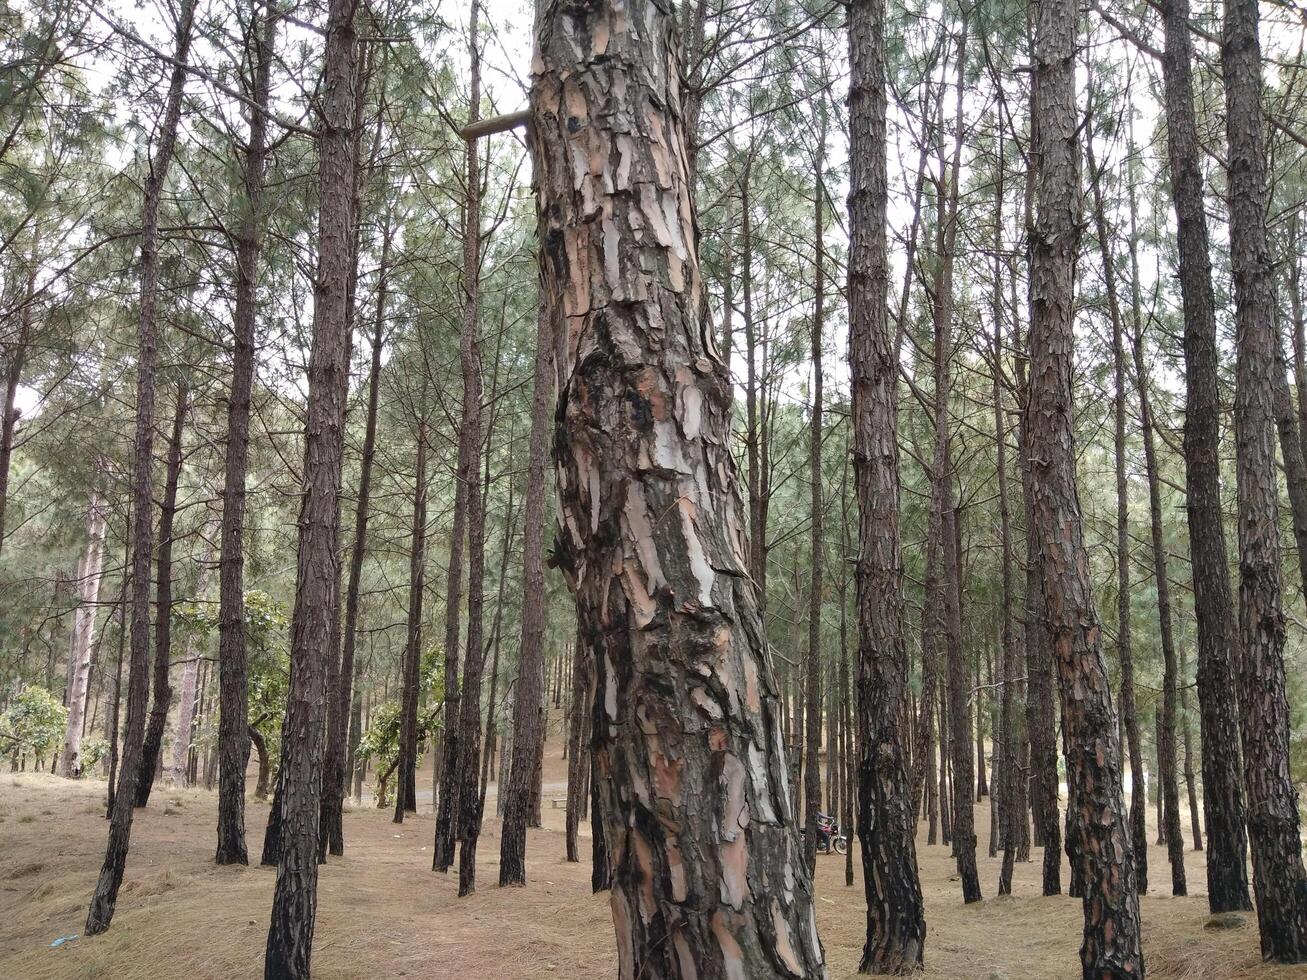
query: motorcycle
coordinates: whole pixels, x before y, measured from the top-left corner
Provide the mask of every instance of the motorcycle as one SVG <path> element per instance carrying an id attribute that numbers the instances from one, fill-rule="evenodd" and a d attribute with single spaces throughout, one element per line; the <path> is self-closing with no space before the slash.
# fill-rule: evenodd
<path id="1" fill-rule="evenodd" d="M 819 822 L 819 830 L 818 853 L 829 854 L 833 852 L 842 855 L 847 853 L 848 845 L 848 837 L 842 833 L 838 824 L 832 820 L 823 828 Z M 806 828 L 800 826 L 799 833 L 801 842 L 806 839 Z M 826 833 L 820 833 L 824 829 Z"/>

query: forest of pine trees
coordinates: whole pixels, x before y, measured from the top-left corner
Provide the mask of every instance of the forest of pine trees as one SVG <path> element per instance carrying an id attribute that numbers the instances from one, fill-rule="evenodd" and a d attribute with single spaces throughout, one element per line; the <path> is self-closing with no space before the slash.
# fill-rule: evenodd
<path id="1" fill-rule="evenodd" d="M 1280 976 L 1307 955 L 1307 45 L 1307 10 L 1291 0 L 942 0 L 471 0 L 466 6 L 393 0 L 0 0 L 0 883 L 0 975 L 258 975 L 517 976 L 745 979 L 875 975 L 1076 977 L 1103 978 Z M 441 938 L 414 966 L 368 944 L 413 926 Z M 491 893 L 497 910 L 446 948 L 450 915 Z M 192 893 L 206 914 L 179 919 Z"/>

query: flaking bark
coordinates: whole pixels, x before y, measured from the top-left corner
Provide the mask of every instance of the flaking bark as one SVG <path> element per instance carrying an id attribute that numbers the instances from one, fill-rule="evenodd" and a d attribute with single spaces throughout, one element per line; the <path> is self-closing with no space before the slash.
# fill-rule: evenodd
<path id="1" fill-rule="evenodd" d="M 560 323 L 555 449 L 561 521 L 554 558 L 576 594 L 579 633 L 594 666 L 592 718 L 599 801 L 612 869 L 611 897 L 621 978 L 824 977 L 809 879 L 799 849 L 780 735 L 780 707 L 748 568 L 744 513 L 730 447 L 730 389 L 700 305 L 701 283 L 679 88 L 679 44 L 670 10 L 651 0 L 579 6 L 548 0 L 538 14 L 529 135 L 541 215 L 545 287 Z"/>

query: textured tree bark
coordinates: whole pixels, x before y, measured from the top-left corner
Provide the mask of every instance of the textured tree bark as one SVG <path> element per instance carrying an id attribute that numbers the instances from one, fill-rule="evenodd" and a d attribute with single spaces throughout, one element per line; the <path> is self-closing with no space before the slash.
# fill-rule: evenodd
<path id="1" fill-rule="evenodd" d="M 233 372 L 227 403 L 227 449 L 224 474 L 223 507 L 219 568 L 219 786 L 216 864 L 248 864 L 244 811 L 245 777 L 249 757 L 248 718 L 248 671 L 245 638 L 244 582 L 244 534 L 251 398 L 255 371 L 255 333 L 263 224 L 264 171 L 267 153 L 267 124 L 264 112 L 251 111 L 244 161 L 244 206 L 236 249 L 236 299 L 233 326 Z M 267 106 L 278 16 L 275 4 L 268 1 L 252 41 L 253 70 L 250 94 L 257 108 Z"/>
<path id="2" fill-rule="evenodd" d="M 185 418 L 189 408 L 189 392 L 185 380 L 177 383 L 177 392 L 172 429 L 169 440 L 164 491 L 160 502 L 155 595 L 156 617 L 154 638 L 155 650 L 152 677 L 153 697 L 144 738 L 136 785 L 135 806 L 143 807 L 147 805 L 158 765 L 165 725 L 171 709 L 172 691 L 170 678 L 171 658 L 171 626 L 173 565 L 172 552 L 179 479 L 182 465 Z"/>
<path id="3" fill-rule="evenodd" d="M 270 765 L 266 742 L 265 738 L 253 724 L 249 726 L 249 736 L 256 753 L 257 761 L 257 775 L 255 795 L 257 799 L 265 799 L 267 795 Z"/>
<path id="4" fill-rule="evenodd" d="M 1194 103 L 1188 0 L 1167 0 L 1162 4 L 1165 45 L 1163 69 L 1170 185 L 1177 221 L 1178 265 L 1184 317 L 1185 399 L 1184 447 L 1186 502 L 1198 640 L 1198 684 L 1205 820 L 1208 830 L 1207 877 L 1209 904 L 1212 912 L 1251 909 L 1247 875 L 1245 813 L 1238 740 L 1236 680 L 1232 665 L 1239 661 L 1239 641 L 1234 629 L 1220 488 L 1220 407 L 1217 336 L 1210 252 Z"/>
<path id="5" fill-rule="evenodd" d="M 858 635 L 857 692 L 859 769 L 858 786 L 858 828 L 867 900 L 867 936 L 859 968 L 864 973 L 901 974 L 917 970 L 923 962 L 926 927 L 915 853 L 915 824 L 904 763 L 904 739 L 900 729 L 907 676 L 903 631 L 902 557 L 899 524 L 899 469 L 897 423 L 897 362 L 886 320 L 888 267 L 887 234 L 885 12 L 883 0 L 853 0 L 849 6 L 848 31 L 851 75 L 849 97 L 850 163 L 848 291 L 850 315 L 849 357 L 852 378 L 854 462 L 859 507 L 857 573 Z"/>
<path id="6" fill-rule="evenodd" d="M 348 285 L 352 256 L 354 157 L 350 130 L 354 122 L 356 39 L 352 0 L 330 0 L 324 50 L 319 131 L 319 222 L 312 339 L 309 363 L 309 396 L 305 438 L 304 489 L 300 513 L 296 595 L 291 624 L 291 672 L 287 711 L 282 730 L 283 753 L 278 782 L 282 844 L 263 971 L 267 979 L 309 977 L 316 904 L 325 714 L 326 657 L 334 655 L 339 575 L 339 513 L 344 421 L 348 389 Z"/>
<path id="7" fill-rule="evenodd" d="M 824 555 L 822 458 L 822 359 L 824 312 L 824 202 L 823 166 L 825 157 L 826 119 L 822 112 L 815 163 L 814 217 L 813 314 L 811 329 L 812 387 L 809 427 L 810 523 L 810 570 L 807 666 L 805 805 L 804 857 L 811 875 L 815 875 L 817 839 L 817 814 L 822 809 L 820 751 L 823 713 L 821 639 L 821 615 L 823 599 L 823 565 Z M 828 750 L 828 765 L 833 767 L 834 753 Z"/>
<path id="8" fill-rule="evenodd" d="M 501 836 L 500 885 L 525 885 L 525 846 L 531 794 L 536 768 L 536 757 L 543 740 L 544 715 L 543 696 L 545 601 L 543 562 L 546 491 L 546 468 L 549 451 L 553 350 L 556 333 L 554 313 L 543 285 L 540 290 L 533 386 L 532 415 L 527 478 L 527 493 L 524 507 L 523 584 L 518 673 L 514 692 L 510 770 L 507 786 L 500 786 L 505 808 Z"/>
<path id="9" fill-rule="evenodd" d="M 76 589 L 78 600 L 70 642 L 69 658 L 71 677 L 67 700 L 68 720 L 59 770 L 63 776 L 74 777 L 80 768 L 80 749 L 86 710 L 92 649 L 92 639 L 103 567 L 104 552 L 108 518 L 108 505 L 103 493 L 104 461 L 97 456 L 95 468 L 96 472 L 87 506 L 85 521 L 86 544 L 78 566 Z"/>
<path id="10" fill-rule="evenodd" d="M 121 763 L 110 808 L 110 824 L 105 859 L 90 903 L 84 931 L 88 936 L 103 933 L 110 926 L 126 862 L 133 817 L 133 807 L 140 764 L 149 686 L 148 661 L 150 634 L 150 572 L 153 549 L 152 505 L 153 438 L 157 357 L 157 308 L 160 266 L 158 221 L 160 200 L 177 137 L 195 7 L 194 0 L 185 0 L 177 15 L 172 70 L 157 142 L 145 180 L 141 233 L 140 299 L 137 360 L 138 366 L 132 476 L 132 516 L 130 658 L 128 701 Z"/>
<path id="11" fill-rule="evenodd" d="M 1240 718 L 1255 896 L 1263 959 L 1285 962 L 1307 962 L 1307 874 L 1304 870 L 1296 794 L 1288 771 L 1289 717 L 1283 653 L 1285 637 L 1278 530 L 1279 502 L 1274 450 L 1273 407 L 1276 341 L 1272 268 L 1265 223 L 1268 196 L 1261 105 L 1262 81 L 1257 0 L 1226 0 L 1221 61 L 1226 93 L 1226 126 L 1229 161 L 1229 225 L 1236 312 L 1236 377 L 1235 420 L 1240 588 Z"/>
<path id="12" fill-rule="evenodd" d="M 1135 868 L 1135 883 L 1140 894 L 1147 894 L 1146 788 L 1135 691 L 1131 629 L 1131 606 L 1129 516 L 1126 470 L 1126 370 L 1123 319 L 1117 288 L 1117 272 L 1102 194 L 1102 169 L 1095 164 L 1092 138 L 1085 143 L 1093 193 L 1095 224 L 1112 327 L 1114 397 L 1114 465 L 1116 490 L 1117 648 L 1121 674 L 1121 706 L 1131 771 L 1131 800 L 1129 812 Z"/>
<path id="13" fill-rule="evenodd" d="M 699 302 L 701 291 L 679 90 L 678 42 L 668 9 L 648 0 L 578 6 L 547 0 L 538 16 L 529 137 L 540 201 L 546 290 L 561 317 L 556 453 L 561 518 L 556 557 L 577 597 L 579 629 L 595 668 L 592 716 L 601 813 L 613 871 L 611 895 L 621 977 L 747 976 L 752 978 L 825 976 L 810 883 L 799 849 L 780 740 L 779 705 L 747 563 L 743 508 L 729 445 L 730 390 Z"/>
<path id="14" fill-rule="evenodd" d="M 1032 97 L 1036 130 L 1032 148 L 1037 164 L 1037 210 L 1031 246 L 1031 382 L 1026 411 L 1035 532 L 1043 553 L 1043 582 L 1061 694 L 1069 784 L 1075 788 L 1071 848 L 1085 876 L 1084 939 L 1080 953 L 1084 980 L 1143 976 L 1138 899 L 1120 776 L 1120 745 L 1094 600 L 1077 496 L 1073 434 L 1074 278 L 1079 239 L 1079 125 L 1075 89 L 1076 8 L 1072 0 L 1042 0 L 1037 11 Z"/>
<path id="15" fill-rule="evenodd" d="M 418 717 L 418 684 L 422 639 L 422 611 L 424 590 L 427 511 L 427 423 L 424 416 L 417 421 L 415 470 L 409 570 L 409 590 L 406 629 L 406 641 L 402 666 L 401 719 L 395 801 L 394 822 L 402 824 L 405 812 L 417 812 L 415 779 Z"/>

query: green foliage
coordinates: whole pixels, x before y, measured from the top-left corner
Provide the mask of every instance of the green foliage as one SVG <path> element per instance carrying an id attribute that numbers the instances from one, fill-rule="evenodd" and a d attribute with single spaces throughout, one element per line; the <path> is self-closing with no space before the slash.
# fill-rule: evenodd
<path id="1" fill-rule="evenodd" d="M 68 710 L 47 689 L 30 685 L 19 693 L 0 717 L 0 738 L 5 750 L 16 750 L 21 753 L 32 751 L 40 758 L 57 749 L 67 730 Z"/>
<path id="2" fill-rule="evenodd" d="M 93 771 L 100 761 L 108 755 L 109 745 L 105 739 L 98 737 L 84 739 L 81 743 L 79 758 L 79 777 L 82 777 Z"/>
<path id="3" fill-rule="evenodd" d="M 422 652 L 419 668 L 418 754 L 414 764 L 420 764 L 422 757 L 437 733 L 442 730 L 443 720 L 439 707 L 443 700 L 443 646 L 434 646 Z M 359 750 L 363 757 L 370 759 L 379 773 L 384 774 L 395 762 L 398 755 L 401 723 L 400 703 L 392 699 L 374 710 L 367 730 L 362 737 Z M 423 711 L 421 705 L 424 700 L 427 705 L 435 706 L 435 710 Z"/>
<path id="4" fill-rule="evenodd" d="M 263 590 L 251 589 L 244 593 L 245 632 L 248 661 L 248 710 L 250 723 L 259 729 L 267 741 L 270 759 L 279 759 L 281 719 L 285 712 L 289 681 L 289 618 L 285 605 Z M 204 639 L 218 630 L 218 606 L 210 601 L 181 604 L 174 613 L 174 628 L 179 634 Z M 217 738 L 217 722 L 215 717 L 202 723 L 196 733 L 194 743 L 204 747 Z"/>

